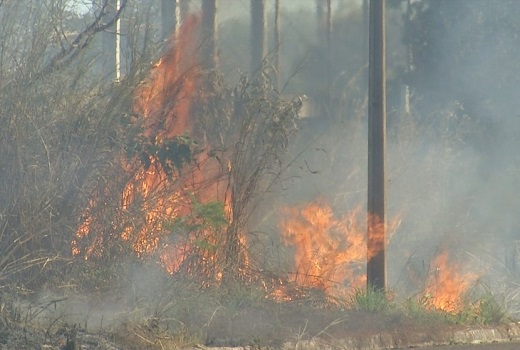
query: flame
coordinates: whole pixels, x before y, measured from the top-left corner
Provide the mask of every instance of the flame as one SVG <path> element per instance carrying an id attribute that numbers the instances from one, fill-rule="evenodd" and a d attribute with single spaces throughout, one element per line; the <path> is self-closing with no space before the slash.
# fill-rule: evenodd
<path id="1" fill-rule="evenodd" d="M 357 209 L 341 217 L 336 217 L 331 207 L 322 200 L 317 200 L 308 204 L 284 209 L 280 227 L 283 241 L 285 245 L 294 247 L 294 266 L 296 271 L 292 276 L 291 281 L 304 287 L 321 289 L 331 294 L 344 293 L 347 287 L 362 287 L 366 282 L 366 275 L 364 269 L 367 255 L 366 230 L 362 219 L 361 210 Z"/>
<path id="2" fill-rule="evenodd" d="M 142 85 L 136 94 L 134 109 L 137 114 L 145 117 L 144 136 L 156 136 L 159 141 L 181 135 L 192 135 L 193 122 L 190 112 L 192 102 L 195 95 L 197 84 L 200 74 L 196 57 L 197 29 L 200 23 L 200 18 L 194 14 L 184 21 L 179 31 L 178 37 L 174 37 L 169 41 L 173 44 L 170 49 L 153 67 L 148 82 Z"/>
<path id="3" fill-rule="evenodd" d="M 222 245 L 222 235 L 218 235 L 210 228 L 194 234 L 172 235 L 168 224 L 193 213 L 193 199 L 200 203 L 219 201 L 226 203 L 227 217 L 231 219 L 233 215 L 229 201 L 230 178 L 222 174 L 230 174 L 232 165 L 228 162 L 225 172 L 220 162 L 208 156 L 209 145 L 201 145 L 202 151 L 196 155 L 196 165 L 174 174 L 173 180 L 155 156 L 148 157 L 148 166 L 143 168 L 142 161 L 136 157 L 121 157 L 120 161 L 126 180 L 120 194 L 120 211 L 115 213 L 111 223 L 96 223 L 97 210 L 103 210 L 104 203 L 112 199 L 104 197 L 107 189 L 100 189 L 97 198 L 92 199 L 84 213 L 84 220 L 71 244 L 73 255 L 98 256 L 104 248 L 106 237 L 98 232 L 108 226 L 140 256 L 158 254 L 159 260 L 169 273 L 176 273 L 184 267 L 189 269 L 192 260 L 187 258 L 195 256 L 198 270 L 217 281 L 222 279 L 222 269 L 215 269 L 218 259 L 217 248 Z M 352 287 L 364 287 L 366 283 L 366 260 L 379 252 L 386 243 L 381 223 L 375 224 L 375 236 L 381 238 L 371 251 L 367 251 L 366 222 L 360 208 L 338 217 L 324 199 L 319 199 L 307 204 L 283 209 L 283 218 L 280 223 L 282 242 L 294 249 L 294 272 L 288 280 L 298 286 L 322 290 L 332 295 L 343 295 Z M 202 77 L 196 58 L 197 29 L 200 23 L 199 17 L 193 15 L 181 26 L 178 38 L 171 38 L 174 44 L 152 69 L 149 78 L 136 91 L 134 105 L 135 121 L 142 123 L 142 138 L 160 144 L 176 137 L 188 136 L 197 139 L 196 121 L 191 110 Z M 448 253 L 442 253 L 432 262 L 436 272 L 431 275 L 426 293 L 431 296 L 431 306 L 451 312 L 458 308 L 462 295 L 475 279 L 474 275 L 464 275 L 451 265 Z M 272 296 L 278 300 L 292 300 L 290 293 L 296 291 L 276 280 Z M 94 236 L 88 247 L 81 249 L 79 241 L 88 236 Z M 248 245 L 243 235 L 238 238 L 241 246 Z M 249 266 L 248 256 L 242 256 L 243 266 Z M 399 222 L 395 220 L 390 231 L 394 231 Z M 160 246 L 160 242 L 165 239 L 166 243 Z"/>
<path id="4" fill-rule="evenodd" d="M 170 273 L 185 273 L 197 278 L 204 285 L 221 282 L 224 274 L 226 255 L 225 246 L 229 228 L 233 222 L 233 213 L 231 207 L 231 175 L 232 165 L 225 152 L 216 154 L 202 133 L 197 129 L 198 123 L 192 107 L 195 101 L 209 102 L 203 89 L 205 77 L 197 62 L 199 16 L 191 16 L 180 28 L 178 37 L 173 38 L 169 51 L 153 66 L 147 80 L 140 85 L 134 95 L 134 115 L 132 122 L 142 130 L 137 134 L 136 151 L 119 158 L 120 176 L 114 176 L 114 185 L 124 184 L 119 191 L 100 186 L 84 213 L 82 225 L 78 229 L 72 244 L 73 255 L 80 255 L 86 258 L 102 256 L 109 248 L 110 244 L 129 249 L 142 258 L 152 257 Z M 186 147 L 194 147 L 196 152 L 189 152 L 194 162 L 182 162 L 181 167 L 168 157 L 166 164 L 159 153 L 149 152 L 172 145 L 172 139 L 190 143 Z M 205 220 L 209 218 L 198 214 L 202 204 L 223 204 L 226 224 L 208 224 Z M 238 233 L 239 274 L 245 274 L 250 262 L 246 250 L 241 248 L 247 245 L 245 236 Z M 115 200 L 109 196 L 115 192 L 119 197 L 116 209 L 107 205 Z M 86 247 L 81 247 L 81 240 L 90 237 Z M 178 149 L 169 148 L 168 153 L 177 154 Z M 111 217 L 111 223 L 102 220 Z"/>
<path id="5" fill-rule="evenodd" d="M 154 140 L 159 145 L 166 140 L 179 136 L 192 134 L 193 123 L 190 112 L 191 102 L 194 98 L 200 73 L 197 69 L 195 46 L 196 33 L 200 20 L 193 14 L 181 26 L 178 37 L 171 40 L 174 44 L 152 69 L 148 82 L 140 86 L 135 95 L 134 109 L 136 114 L 143 117 L 143 137 Z M 154 157 L 149 157 L 147 170 L 140 167 L 135 171 L 136 159 L 131 159 L 126 165 L 127 172 L 134 174 L 132 180 L 128 181 L 123 191 L 123 210 L 128 210 L 136 201 L 145 215 L 143 224 L 126 226 L 121 235 L 123 239 L 134 239 L 133 247 L 138 254 L 151 253 L 157 249 L 159 239 L 164 232 L 164 224 L 190 212 L 190 198 L 186 195 L 195 191 L 196 172 L 190 172 L 191 177 L 178 174 L 175 179 L 175 183 L 172 187 L 167 172 Z"/>
<path id="6" fill-rule="evenodd" d="M 448 312 L 457 312 L 462 308 L 463 299 L 464 295 L 468 290 L 477 280 L 478 274 L 470 272 L 465 272 L 461 264 L 454 262 L 447 249 L 443 249 L 432 261 L 433 272 L 429 275 L 428 284 L 425 293 L 427 298 L 427 302 L 430 307 Z"/>
<path id="7" fill-rule="evenodd" d="M 108 237 L 115 235 L 128 243 L 137 255 L 142 256 L 159 253 L 159 259 L 169 272 L 175 272 L 183 265 L 188 253 L 198 249 L 200 260 L 208 262 L 212 260 L 212 246 L 217 244 L 215 234 L 208 228 L 194 238 L 185 232 L 172 238 L 170 225 L 176 220 L 194 214 L 193 201 L 200 203 L 215 201 L 227 202 L 226 193 L 228 186 L 227 177 L 222 176 L 222 166 L 215 159 L 208 156 L 209 145 L 200 145 L 201 151 L 195 155 L 195 165 L 188 165 L 180 169 L 173 167 L 167 170 L 156 155 L 144 153 L 130 157 L 121 157 L 119 161 L 123 172 L 121 182 L 125 184 L 121 191 L 121 205 L 115 212 L 111 223 L 97 222 L 97 214 L 107 215 L 104 203 L 114 199 L 104 197 L 113 191 L 103 188 L 99 189 L 83 214 L 83 222 L 77 230 L 72 246 L 73 255 L 83 254 L 87 258 L 101 255 Z M 143 130 L 138 136 L 142 143 L 160 146 L 177 137 L 196 139 L 195 122 L 191 107 L 197 96 L 197 90 L 202 77 L 197 61 L 197 39 L 200 17 L 192 14 L 181 26 L 178 37 L 172 37 L 169 50 L 153 67 L 147 80 L 140 85 L 134 96 L 134 112 L 136 116 L 132 121 Z M 91 243 L 84 249 L 80 248 L 79 240 L 91 235 Z M 166 239 L 166 243 L 159 247 L 161 239 Z M 102 234 L 103 230 L 113 232 L 108 234 Z M 228 204 L 226 214 L 231 215 Z M 179 170 L 173 174 L 172 169 Z"/>

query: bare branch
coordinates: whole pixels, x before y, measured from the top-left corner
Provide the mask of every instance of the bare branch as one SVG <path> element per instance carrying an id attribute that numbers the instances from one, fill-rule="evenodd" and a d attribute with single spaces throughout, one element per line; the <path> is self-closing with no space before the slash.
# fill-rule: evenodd
<path id="1" fill-rule="evenodd" d="M 107 14 L 108 0 L 105 0 L 102 5 L 99 13 L 95 18 L 93 22 L 80 33 L 76 37 L 67 48 L 63 47 L 61 51 L 54 56 L 46 67 L 45 66 L 41 72 L 41 76 L 47 74 L 50 72 L 68 64 L 85 48 L 87 47 L 97 33 L 101 32 L 112 26 L 120 17 L 122 12 L 126 6 L 128 0 L 122 0 L 120 7 L 117 10 L 114 16 L 104 23 L 101 21 Z"/>

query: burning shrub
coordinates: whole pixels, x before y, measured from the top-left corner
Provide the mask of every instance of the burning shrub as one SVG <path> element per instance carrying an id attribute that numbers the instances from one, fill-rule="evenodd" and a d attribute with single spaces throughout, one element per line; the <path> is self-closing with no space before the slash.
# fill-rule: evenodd
<path id="1" fill-rule="evenodd" d="M 184 24 L 175 50 L 182 53 L 168 52 L 153 68 L 147 81 L 143 83 L 135 93 L 134 112 L 128 120 L 126 150 L 114 162 L 115 176 L 103 181 L 92 194 L 73 244 L 74 253 L 90 259 L 95 258 L 116 257 L 132 251 L 137 257 L 161 262 L 170 273 L 196 277 L 202 285 L 219 284 L 224 280 L 252 280 L 251 258 L 248 253 L 248 223 L 263 195 L 279 178 L 279 174 L 283 170 L 281 157 L 288 144 L 290 135 L 295 132 L 298 105 L 282 99 L 265 78 L 252 81 L 244 78 L 234 87 L 227 85 L 222 77 L 214 74 L 205 75 L 194 66 L 196 56 L 190 43 L 190 28 L 198 23 L 196 17 Z"/>

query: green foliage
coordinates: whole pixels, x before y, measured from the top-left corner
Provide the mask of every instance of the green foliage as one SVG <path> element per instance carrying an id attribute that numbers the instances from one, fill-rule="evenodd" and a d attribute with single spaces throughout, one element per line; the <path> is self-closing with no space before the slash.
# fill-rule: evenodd
<path id="1" fill-rule="evenodd" d="M 228 223 L 225 211 L 225 203 L 218 201 L 212 201 L 204 203 L 200 202 L 193 196 L 191 196 L 192 212 L 191 214 L 178 218 L 171 222 L 164 223 L 164 228 L 173 233 L 178 233 L 193 232 L 205 229 L 218 230 L 224 228 Z M 201 240 L 199 243 L 201 247 L 205 244 Z"/>
<path id="2" fill-rule="evenodd" d="M 200 203 L 193 199 L 192 202 L 194 213 L 194 217 L 203 221 L 205 225 L 214 229 L 219 229 L 225 227 L 228 223 L 225 212 L 225 203 L 218 201 L 213 201 L 205 203 Z"/>
<path id="3" fill-rule="evenodd" d="M 430 297 L 426 296 L 420 296 L 419 298 L 415 297 L 407 298 L 404 302 L 401 309 L 404 314 L 408 317 L 413 320 L 418 324 L 430 324 L 434 323 L 441 324 L 445 323 L 448 315 L 444 312 L 431 307 L 430 302 Z"/>
<path id="4" fill-rule="evenodd" d="M 387 295 L 385 291 L 375 289 L 372 285 L 367 288 L 368 289 L 356 288 L 350 297 L 349 303 L 353 309 L 360 311 L 377 312 L 382 312 L 387 311 L 391 309 L 391 304 L 388 299 Z"/>
<path id="5" fill-rule="evenodd" d="M 404 303 L 404 310 L 407 315 L 414 318 L 421 317 L 429 312 L 430 308 L 428 306 L 428 302 L 429 298 L 426 296 L 422 296 L 418 298 L 415 297 L 407 298 Z"/>
<path id="6" fill-rule="evenodd" d="M 499 324 L 504 322 L 507 318 L 507 314 L 504 306 L 498 301 L 496 296 L 494 296 L 490 293 L 486 293 L 483 297 L 476 302 L 477 310 L 476 321 L 481 324 Z"/>

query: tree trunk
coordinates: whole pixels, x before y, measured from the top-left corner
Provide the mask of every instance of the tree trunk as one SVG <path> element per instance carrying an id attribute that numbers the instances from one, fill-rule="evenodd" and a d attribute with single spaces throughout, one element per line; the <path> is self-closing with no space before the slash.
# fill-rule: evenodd
<path id="1" fill-rule="evenodd" d="M 177 32 L 180 21 L 180 11 L 179 0 L 161 0 L 161 36 L 163 40 L 167 40 L 171 38 L 171 37 L 175 37 Z"/>
<path id="2" fill-rule="evenodd" d="M 386 257 L 385 250 L 386 246 L 385 217 L 385 162 L 386 140 L 386 105 L 385 68 L 385 22 L 384 18 L 385 8 L 385 0 L 371 0 L 369 12 L 369 89 L 368 112 L 369 116 L 368 127 L 368 192 L 367 215 L 367 282 L 369 287 L 384 291 L 386 287 Z"/>
<path id="3" fill-rule="evenodd" d="M 413 71 L 413 60 L 414 62 L 413 53 L 413 49 L 410 40 L 409 36 L 406 43 L 407 53 L 407 57 L 408 61 L 406 67 L 407 81 L 404 87 L 404 112 L 407 117 L 411 117 L 411 106 L 410 108 L 411 100 L 411 94 L 410 85 L 408 81 L 410 76 Z M 406 20 L 405 26 L 409 28 L 410 27 L 410 23 L 412 19 L 411 6 L 411 0 L 407 0 L 407 8 L 406 17 L 405 22 Z"/>
<path id="4" fill-rule="evenodd" d="M 323 0 L 316 0 L 316 17 L 317 29 L 317 33 L 318 43 L 322 43 L 324 39 L 323 33 L 324 19 Z"/>
<path id="5" fill-rule="evenodd" d="M 327 117 L 333 115 L 331 99 L 331 88 L 333 79 L 332 72 L 332 13 L 331 0 L 316 0 L 316 4 L 318 49 L 323 59 L 320 68 L 323 79 L 319 100 L 320 108 L 320 114 Z"/>
<path id="6" fill-rule="evenodd" d="M 326 26 L 326 30 L 327 52 L 327 60 L 329 75 L 329 81 L 331 78 L 331 59 L 332 41 L 331 43 L 332 37 L 332 15 L 331 0 L 327 0 L 326 3 L 327 9 Z"/>
<path id="7" fill-rule="evenodd" d="M 265 21 L 265 0 L 251 0 L 251 66 L 250 68 L 252 76 L 263 72 L 263 61 L 265 56 L 266 50 Z"/>
<path id="8" fill-rule="evenodd" d="M 217 48 L 216 44 L 217 40 L 217 0 L 202 0 L 202 11 L 201 34 L 201 63 L 203 68 L 209 72 L 215 72 L 217 68 L 218 64 Z"/>
<path id="9" fill-rule="evenodd" d="M 121 75 L 121 62 L 120 39 L 120 19 L 117 19 L 113 26 L 107 28 L 103 33 L 102 39 L 103 53 L 105 56 L 105 63 L 103 66 L 103 74 L 106 80 L 110 82 L 116 81 L 116 82 L 120 81 Z M 120 0 L 107 0 L 106 17 L 110 19 L 114 17 L 120 7 Z"/>
<path id="10" fill-rule="evenodd" d="M 331 92 L 332 90 L 333 79 L 332 70 L 332 15 L 331 0 L 326 0 L 327 13 L 326 22 L 326 38 L 327 48 L 326 46 L 327 84 L 326 90 L 327 96 L 327 109 L 329 116 L 334 114 L 332 107 L 333 107 L 332 98 L 333 97 Z"/>
<path id="11" fill-rule="evenodd" d="M 281 38 L 280 15 L 280 0 L 275 0 L 274 23 L 274 62 L 275 72 L 276 76 L 275 77 L 276 88 L 279 92 L 282 88 L 282 80 L 281 61 L 280 56 L 281 58 Z"/>

